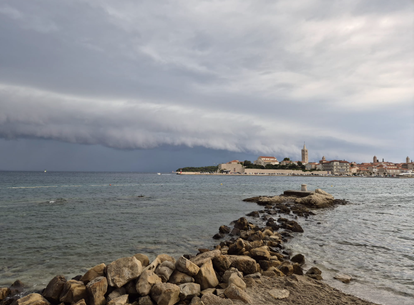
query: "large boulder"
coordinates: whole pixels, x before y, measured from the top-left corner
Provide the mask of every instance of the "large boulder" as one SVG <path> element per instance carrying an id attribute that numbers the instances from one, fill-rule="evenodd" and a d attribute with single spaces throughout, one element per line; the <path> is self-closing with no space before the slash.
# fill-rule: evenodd
<path id="1" fill-rule="evenodd" d="M 228 257 L 230 261 L 230 266 L 236 268 L 244 274 L 252 274 L 258 272 L 257 264 L 255 260 L 252 258 L 248 256 L 240 256 L 230 255 L 226 257 Z"/>
<path id="2" fill-rule="evenodd" d="M 50 281 L 45 289 L 42 294 L 48 301 L 55 303 L 59 302 L 59 299 L 63 289 L 66 282 L 65 276 L 61 275 L 57 275 Z"/>
<path id="3" fill-rule="evenodd" d="M 50 303 L 41 295 L 37 293 L 34 293 L 30 294 L 17 300 L 17 305 L 50 305 Z"/>
<path id="4" fill-rule="evenodd" d="M 121 287 L 130 281 L 139 277 L 142 272 L 142 267 L 141 262 L 137 260 L 134 256 L 128 257 L 121 258 L 109 264 L 107 268 L 107 276 L 109 285 L 119 288 Z"/>
<path id="5" fill-rule="evenodd" d="M 196 296 L 199 296 L 201 291 L 200 286 L 199 284 L 195 283 L 185 283 L 187 284 L 183 284 L 179 285 L 180 289 L 180 295 L 179 295 L 181 300 L 189 300 Z"/>
<path id="6" fill-rule="evenodd" d="M 267 246 L 262 246 L 264 247 L 255 248 L 251 249 L 250 252 L 251 257 L 258 261 L 261 260 L 269 260 L 271 256 L 269 250 Z"/>
<path id="7" fill-rule="evenodd" d="M 311 208 L 324 208 L 333 206 L 334 202 L 334 197 L 330 194 L 320 189 L 316 189 L 314 193 L 308 196 L 301 198 L 297 198 L 295 201 L 296 203 L 304 205 Z"/>
<path id="8" fill-rule="evenodd" d="M 176 265 L 176 269 L 179 271 L 189 275 L 189 276 L 193 277 L 197 275 L 199 271 L 200 268 L 195 264 L 189 260 L 182 256 L 177 260 Z"/>
<path id="9" fill-rule="evenodd" d="M 87 299 L 87 291 L 86 287 L 83 282 L 75 280 L 68 280 L 64 285 L 60 298 L 60 302 L 69 303 L 75 303 L 82 299 Z"/>
<path id="10" fill-rule="evenodd" d="M 157 304 L 158 305 L 171 305 L 175 304 L 180 301 L 180 287 L 174 284 L 168 283 L 157 283 L 152 287 L 151 292 L 151 297 Z"/>
<path id="11" fill-rule="evenodd" d="M 103 263 L 93 267 L 86 272 L 81 278 L 80 281 L 84 282 L 85 285 L 89 282 L 96 278 L 101 276 L 105 276 L 105 271 L 106 265 Z"/>
<path id="12" fill-rule="evenodd" d="M 244 217 L 239 218 L 236 222 L 235 221 L 234 227 L 240 230 L 247 230 L 249 229 L 249 225 L 248 220 Z"/>
<path id="13" fill-rule="evenodd" d="M 229 259 L 227 256 L 223 255 L 216 257 L 212 260 L 215 270 L 220 273 L 224 272 L 229 269 L 231 264 Z"/>
<path id="14" fill-rule="evenodd" d="M 108 283 L 106 277 L 102 276 L 101 276 L 94 279 L 88 283 L 86 287 L 88 292 L 89 297 L 89 301 L 88 304 L 91 305 L 104 305 L 106 302 L 105 297 L 106 291 L 107 293 Z"/>
<path id="15" fill-rule="evenodd" d="M 230 245 L 228 250 L 228 254 L 231 255 L 238 255 L 242 254 L 245 250 L 245 242 L 243 241 L 244 240 L 240 238 L 236 240 L 236 242 Z"/>
<path id="16" fill-rule="evenodd" d="M 141 262 L 142 267 L 146 268 L 149 264 L 149 260 L 148 256 L 140 253 L 136 254 L 135 253 L 134 257 Z"/>
<path id="17" fill-rule="evenodd" d="M 176 262 L 174 258 L 166 254 L 159 254 L 154 261 L 145 268 L 147 270 L 151 270 L 155 271 L 157 267 L 165 261 L 169 261 L 175 264 Z"/>
<path id="18" fill-rule="evenodd" d="M 208 261 L 210 261 L 216 257 L 220 256 L 221 255 L 221 251 L 219 250 L 215 250 L 211 251 L 205 252 L 190 259 L 190 261 L 197 265 L 197 266 L 201 266 L 202 265 Z"/>
<path id="19" fill-rule="evenodd" d="M 149 294 L 153 285 L 157 283 L 161 283 L 162 279 L 156 274 L 151 270 L 144 270 L 138 279 L 136 285 L 136 289 L 138 293 L 142 296 L 145 296 Z"/>
<path id="20" fill-rule="evenodd" d="M 198 273 L 195 278 L 196 283 L 200 284 L 202 290 L 209 288 L 213 288 L 217 286 L 219 283 L 211 260 L 209 260 L 202 265 Z"/>
<path id="21" fill-rule="evenodd" d="M 310 268 L 306 273 L 306 277 L 307 276 L 314 279 L 318 280 L 322 280 L 323 279 L 321 275 L 322 273 L 322 271 L 316 267 L 314 267 Z"/>

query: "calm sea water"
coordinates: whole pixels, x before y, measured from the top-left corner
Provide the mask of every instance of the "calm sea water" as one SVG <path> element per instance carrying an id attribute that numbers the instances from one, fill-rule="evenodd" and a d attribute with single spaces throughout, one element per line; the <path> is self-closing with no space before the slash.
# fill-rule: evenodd
<path id="1" fill-rule="evenodd" d="M 109 263 L 118 258 L 141 252 L 153 258 L 159 253 L 167 253 L 176 257 L 185 253 L 196 253 L 199 247 L 211 247 L 215 242 L 211 237 L 217 232 L 220 225 L 227 224 L 251 211 L 260 209 L 256 204 L 242 202 L 243 198 L 260 195 L 277 195 L 288 189 L 299 189 L 302 183 L 308 184 L 308 189 L 321 188 L 333 194 L 336 198 L 350 200 L 352 204 L 322 211 L 308 220 L 300 220 L 305 232 L 296 236 L 287 246 L 295 253 L 303 253 L 307 260 L 307 268 L 315 265 L 323 270 L 324 279 L 330 284 L 344 291 L 381 304 L 414 304 L 414 179 L 336 178 L 213 176 L 188 176 L 124 173 L 16 172 L 0 172 L 0 287 L 7 286 L 19 278 L 31 289 L 41 289 L 57 274 L 73 277 L 102 262 Z M 337 271 L 353 276 L 354 281 L 347 285 L 331 279 Z"/>

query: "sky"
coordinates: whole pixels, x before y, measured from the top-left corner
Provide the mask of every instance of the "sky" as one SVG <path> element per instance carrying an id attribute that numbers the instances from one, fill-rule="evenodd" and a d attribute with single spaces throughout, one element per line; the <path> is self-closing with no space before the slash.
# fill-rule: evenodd
<path id="1" fill-rule="evenodd" d="M 407 156 L 414 160 L 414 2 L 410 0 L 344 0 L 260 0 L 164 1 L 55 0 L 4 1 L 0 2 L 0 170 L 138 171 L 143 172 L 171 171 L 184 166 L 207 166 L 234 160 L 253 160 L 262 155 L 300 160 L 300 150 L 306 142 L 310 161 L 339 159 L 360 162 L 371 162 L 373 156 L 393 162 L 404 162 Z"/>

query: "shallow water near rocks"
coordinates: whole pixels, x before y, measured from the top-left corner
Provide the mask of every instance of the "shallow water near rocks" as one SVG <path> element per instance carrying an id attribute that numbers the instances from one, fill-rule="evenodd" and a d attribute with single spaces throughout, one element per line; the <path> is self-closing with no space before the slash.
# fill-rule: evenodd
<path id="1" fill-rule="evenodd" d="M 89 268 L 102 262 L 109 263 L 118 258 L 141 252 L 153 258 L 162 252 L 176 257 L 185 253 L 195 254 L 198 248 L 212 247 L 216 242 L 211 238 L 222 224 L 227 224 L 249 212 L 262 209 L 254 203 L 242 202 L 244 198 L 260 195 L 277 195 L 288 189 L 299 189 L 301 184 L 306 183 L 309 189 L 322 188 L 340 199 L 348 199 L 352 204 L 318 212 L 307 220 L 299 220 L 306 233 L 298 234 L 286 245 L 295 253 L 303 253 L 307 261 L 306 269 L 316 265 L 322 270 L 325 281 L 345 292 L 382 304 L 413 304 L 414 294 L 414 179 L 337 178 L 294 177 L 204 176 L 186 176 L 127 173 L 13 172 L 0 172 L 0 287 L 7 286 L 18 279 L 24 282 L 29 290 L 42 289 L 56 274 L 62 274 L 69 278 L 83 273 Z M 354 277 L 350 284 L 344 284 L 332 278 L 338 271 Z"/>

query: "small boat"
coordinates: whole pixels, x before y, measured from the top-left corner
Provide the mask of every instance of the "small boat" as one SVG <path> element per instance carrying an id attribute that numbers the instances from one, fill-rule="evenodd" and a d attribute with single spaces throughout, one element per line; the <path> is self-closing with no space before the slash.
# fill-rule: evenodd
<path id="1" fill-rule="evenodd" d="M 157 175 L 161 175 L 161 173 L 157 173 Z"/>
<path id="2" fill-rule="evenodd" d="M 48 171 L 44 170 L 44 174 L 45 173 Z"/>

